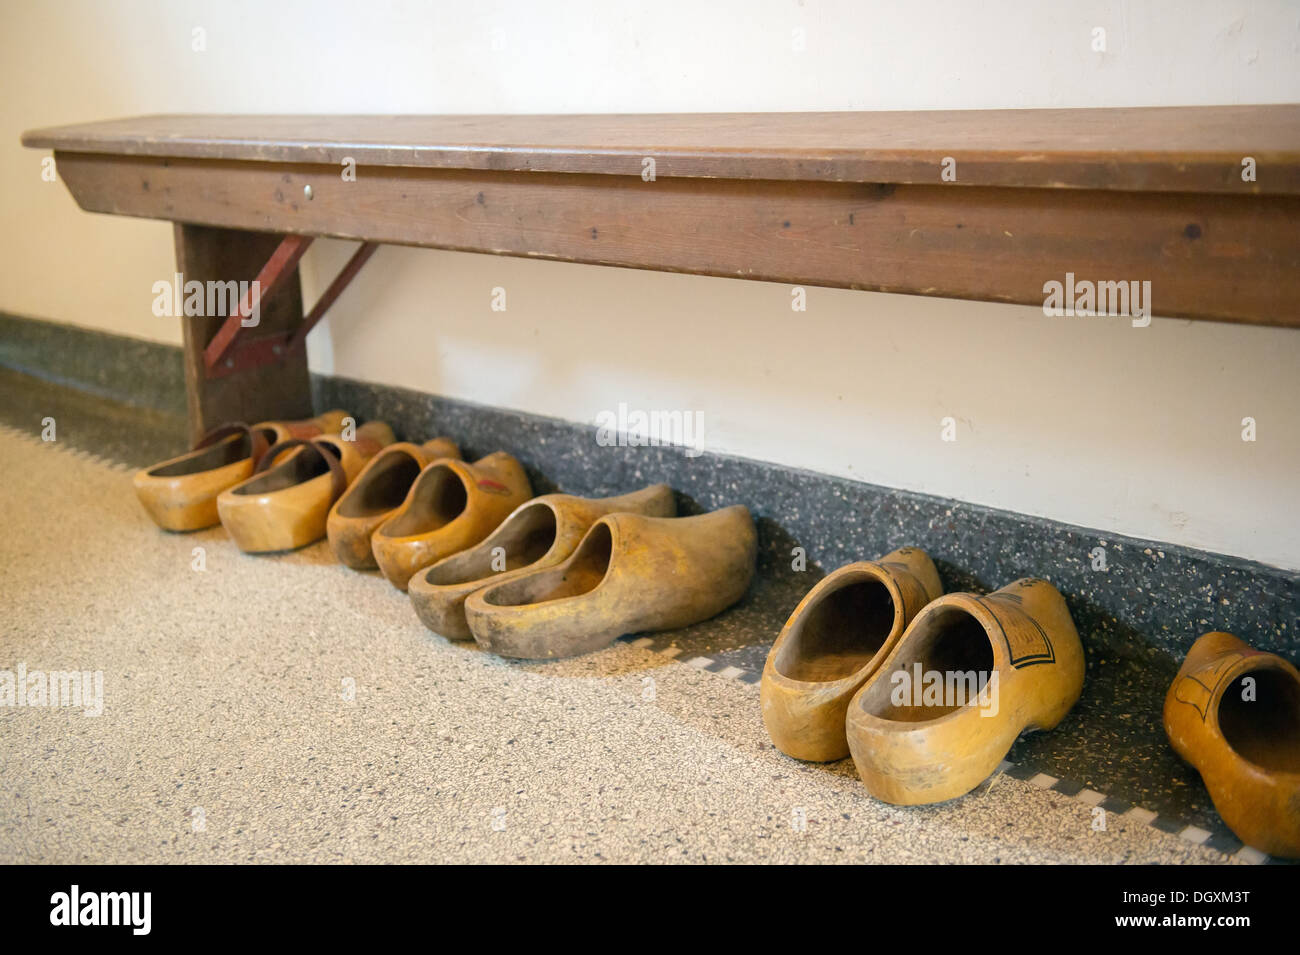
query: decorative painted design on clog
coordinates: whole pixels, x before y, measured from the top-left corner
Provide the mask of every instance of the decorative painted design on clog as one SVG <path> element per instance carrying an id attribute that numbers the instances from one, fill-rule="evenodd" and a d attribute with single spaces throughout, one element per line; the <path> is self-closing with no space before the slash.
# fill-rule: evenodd
<path id="1" fill-rule="evenodd" d="M 1175 679 L 1174 694 L 1176 701 L 1194 707 L 1203 722 L 1208 718 L 1212 700 L 1221 690 L 1222 684 L 1231 678 L 1231 671 L 1238 661 L 1245 659 L 1246 654 L 1237 652 L 1224 654 L 1210 665 L 1193 674 L 1188 674 Z"/>
<path id="2" fill-rule="evenodd" d="M 853 759 L 870 794 L 884 801 L 901 805 L 935 803 L 969 792 L 995 770 L 1021 732 L 1055 728 L 1081 694 L 1085 668 L 1081 643 L 1063 597 L 1047 582 L 1029 577 L 984 597 L 959 593 L 940 596 L 920 611 L 889 654 L 850 702 L 846 717 L 846 733 Z M 913 680 L 913 673 L 938 676 L 938 684 L 927 684 L 925 694 L 897 692 Z M 950 692 L 968 685 L 979 689 L 974 695 Z"/>
<path id="3" fill-rule="evenodd" d="M 1003 594 L 978 598 L 988 609 L 996 623 L 1007 649 L 1010 665 L 1016 668 L 1055 662 L 1055 652 L 1048 636 L 1035 620 L 1022 612 L 1023 602 L 1020 594 Z M 1018 612 L 1014 614 L 999 613 L 998 604 L 1008 604 Z"/>

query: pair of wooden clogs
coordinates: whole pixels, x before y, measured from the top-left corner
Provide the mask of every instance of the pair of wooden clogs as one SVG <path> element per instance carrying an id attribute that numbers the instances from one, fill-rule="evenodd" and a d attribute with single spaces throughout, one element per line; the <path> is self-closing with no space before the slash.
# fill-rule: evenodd
<path id="1" fill-rule="evenodd" d="M 307 420 L 282 422 L 270 421 L 253 425 L 231 424 L 212 430 L 197 442 L 193 450 L 138 472 L 133 480 L 137 496 L 150 517 L 163 529 L 178 532 L 196 531 L 216 525 L 220 519 L 217 502 L 221 494 L 251 477 L 271 447 L 292 440 L 305 440 L 340 431 L 348 414 L 335 410 Z"/>
<path id="2" fill-rule="evenodd" d="M 372 537 L 372 552 L 375 564 L 395 587 L 405 592 L 413 575 L 440 560 L 476 544 L 489 535 L 514 508 L 532 497 L 532 486 L 521 463 L 508 453 L 497 451 L 471 463 L 448 457 L 433 462 L 416 477 L 402 503 L 375 530 Z"/>
<path id="3" fill-rule="evenodd" d="M 660 483 L 626 495 L 594 499 L 559 493 L 535 498 L 519 506 L 491 533 L 474 546 L 439 560 L 410 578 L 408 589 L 418 616 L 430 629 L 451 639 L 474 639 L 487 650 L 510 658 L 543 659 L 576 655 L 604 647 L 623 634 L 681 627 L 712 617 L 740 599 L 752 580 L 756 557 L 756 533 L 747 508 L 735 506 L 693 517 L 677 517 L 672 489 Z"/>
<path id="4" fill-rule="evenodd" d="M 327 538 L 340 561 L 355 569 L 379 569 L 392 585 L 405 592 L 412 578 L 438 561 L 476 545 L 493 532 L 514 508 L 532 497 L 532 487 L 522 465 L 506 452 L 495 452 L 472 463 L 461 460 L 458 447 L 445 438 L 418 446 L 405 443 L 388 446 L 371 462 L 330 512 L 327 524 Z"/>
<path id="5" fill-rule="evenodd" d="M 769 734 L 779 750 L 804 761 L 832 761 L 851 754 L 862 780 L 873 797 L 898 805 L 934 803 L 963 795 L 990 775 L 1023 731 L 1053 729 L 1080 697 L 1084 673 L 1082 646 L 1062 596 L 1047 581 L 1021 579 L 985 597 L 963 592 L 944 595 L 931 558 L 917 548 L 901 548 L 876 561 L 847 564 L 820 581 L 798 605 L 768 655 L 761 681 L 762 714 Z"/>
<path id="6" fill-rule="evenodd" d="M 905 547 L 877 561 L 844 566 L 819 582 L 796 608 L 768 655 L 761 682 L 762 715 L 770 737 L 781 752 L 807 761 L 832 761 L 850 754 L 869 793 L 887 802 L 906 805 L 938 802 L 968 793 L 994 770 L 1021 732 L 1055 728 L 1081 694 L 1084 664 L 1079 636 L 1061 594 L 1045 581 L 1025 578 L 984 597 L 960 593 L 942 595 L 936 570 L 925 553 Z M 1243 842 L 1277 856 L 1300 858 L 1300 671 L 1279 656 L 1255 650 L 1230 633 L 1211 632 L 1196 640 L 1166 696 L 1162 721 L 1174 750 L 1201 773 L 1218 812 Z M 966 691 L 956 700 L 949 693 L 950 686 Z"/>
<path id="7" fill-rule="evenodd" d="M 368 463 L 356 480 L 330 510 L 327 522 L 327 536 L 331 547 L 340 561 L 353 569 L 374 569 L 380 565 L 376 559 L 375 534 L 399 513 L 407 513 L 426 502 L 429 489 L 452 467 L 472 468 L 460 461 L 460 448 L 448 438 L 437 438 L 421 444 L 399 442 L 386 447 Z M 393 584 L 404 588 L 405 578 L 394 579 L 390 574 Z M 481 522 L 484 517 L 476 507 L 472 519 Z M 463 510 L 467 502 L 462 498 L 456 505 Z"/>
<path id="8" fill-rule="evenodd" d="M 210 432 L 189 452 L 137 473 L 134 484 L 144 508 L 159 526 L 171 531 L 194 531 L 221 523 L 241 549 L 248 552 L 284 551 L 301 547 L 325 537 L 328 513 L 367 464 L 395 439 L 391 428 L 383 422 L 370 422 L 357 428 L 346 412 L 336 410 L 306 420 L 227 425 Z"/>

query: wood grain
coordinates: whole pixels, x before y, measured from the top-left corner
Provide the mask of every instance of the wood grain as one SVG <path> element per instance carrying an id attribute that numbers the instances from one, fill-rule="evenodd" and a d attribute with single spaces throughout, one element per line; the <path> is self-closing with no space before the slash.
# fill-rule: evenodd
<path id="1" fill-rule="evenodd" d="M 1300 197 L 1110 191 L 693 179 L 646 181 L 631 177 L 404 168 L 380 168 L 345 183 L 331 166 L 60 153 L 59 170 L 79 204 L 90 211 L 170 219 L 234 229 L 324 235 L 402 244 L 824 286 L 1042 305 L 1044 284 L 1073 272 L 1079 279 L 1151 281 L 1155 315 L 1300 327 Z"/>
<path id="2" fill-rule="evenodd" d="M 1289 104 L 1220 107 L 696 114 L 453 116 L 169 115 L 140 117 L 35 130 L 23 135 L 24 145 L 58 151 L 158 157 L 338 165 L 350 156 L 362 167 L 391 166 L 509 172 L 589 173 L 640 178 L 643 158 L 655 158 L 657 177 L 938 184 L 944 158 L 955 158 L 958 185 L 1300 195 L 1300 106 Z M 1258 163 L 1255 182 L 1243 182 L 1241 161 L 1249 155 Z"/>

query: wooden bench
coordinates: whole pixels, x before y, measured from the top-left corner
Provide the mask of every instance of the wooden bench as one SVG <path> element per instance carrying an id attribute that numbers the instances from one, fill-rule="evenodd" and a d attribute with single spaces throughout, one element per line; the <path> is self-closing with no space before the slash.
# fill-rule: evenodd
<path id="1" fill-rule="evenodd" d="M 1098 281 L 1150 280 L 1157 315 L 1286 326 L 1300 326 L 1300 105 L 1139 109 L 552 116 L 152 116 L 27 132 L 24 145 L 53 150 L 59 173 L 83 210 L 174 221 L 178 269 L 188 281 L 261 280 L 259 325 L 243 328 L 251 301 L 235 312 L 183 322 L 191 426 L 195 435 L 223 421 L 304 416 L 311 411 L 304 336 L 380 242 L 812 285 L 1043 305 L 1045 283 L 1072 275 Z M 314 309 L 304 315 L 296 264 L 314 235 L 362 240 L 363 246 Z"/>

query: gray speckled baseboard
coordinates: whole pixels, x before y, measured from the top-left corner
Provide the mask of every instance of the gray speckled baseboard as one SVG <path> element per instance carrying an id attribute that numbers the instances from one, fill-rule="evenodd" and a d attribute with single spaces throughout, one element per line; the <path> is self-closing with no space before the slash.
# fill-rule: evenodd
<path id="1" fill-rule="evenodd" d="M 0 312 L 0 366 L 51 382 L 67 386 L 121 403 L 142 407 L 170 415 L 187 415 L 183 360 L 180 348 L 78 327 L 15 316 Z"/>

